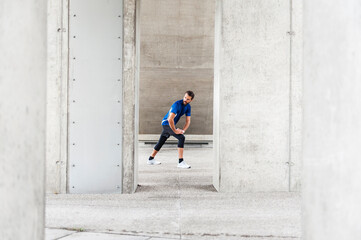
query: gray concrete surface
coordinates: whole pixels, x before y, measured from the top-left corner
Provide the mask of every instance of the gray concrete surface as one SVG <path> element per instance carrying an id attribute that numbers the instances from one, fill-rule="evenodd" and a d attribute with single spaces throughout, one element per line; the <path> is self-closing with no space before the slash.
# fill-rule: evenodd
<path id="1" fill-rule="evenodd" d="M 67 165 L 67 141 L 68 95 L 68 52 L 69 48 L 68 39 L 68 22 L 69 1 L 55 0 L 50 0 L 48 4 L 48 52 L 47 115 L 47 144 L 46 148 L 47 160 L 47 193 L 66 193 Z M 136 33 L 136 0 L 124 0 L 123 5 L 123 28 L 124 26 L 123 44 L 123 139 L 123 193 L 129 193 L 133 192 L 136 185 L 136 179 L 135 153 L 136 132 L 134 125 L 138 124 L 136 116 L 136 100 L 137 96 L 136 87 L 136 41 L 135 37 Z"/>
<path id="2" fill-rule="evenodd" d="M 293 164 L 289 170 L 290 172 L 290 191 L 301 191 L 301 186 L 302 178 L 301 180 L 302 157 L 302 113 L 303 109 L 302 100 L 302 85 L 303 49 L 303 1 L 298 0 L 296 1 L 290 1 L 290 7 L 291 9 L 290 16 L 292 23 L 290 27 L 292 34 L 290 40 L 290 97 L 289 124 L 290 122 L 289 148 L 289 161 Z"/>
<path id="3" fill-rule="evenodd" d="M 300 86 L 301 56 L 299 52 L 301 44 L 291 45 L 291 38 L 300 41 L 301 33 L 290 34 L 293 25 L 298 26 L 302 22 L 300 4 L 296 4 L 291 10 L 291 1 L 223 1 L 219 0 L 216 7 L 215 62 L 215 94 L 214 121 L 215 173 L 215 186 L 219 187 L 220 191 L 235 192 L 282 191 L 297 191 L 300 184 L 300 172 L 301 123 Z M 299 18 L 291 19 L 293 11 L 297 11 Z M 292 56 L 291 52 L 296 50 L 297 54 Z M 298 57 L 297 61 L 290 60 L 294 57 Z M 297 112 L 291 109 L 297 107 Z M 298 104 L 293 104 L 294 99 Z"/>
<path id="4" fill-rule="evenodd" d="M 137 96 L 135 91 L 136 75 L 136 54 L 135 50 L 136 20 L 135 16 L 136 14 L 136 0 L 124 0 L 123 3 L 123 66 L 123 102 L 122 100 L 123 108 L 123 124 L 122 128 L 123 134 L 123 152 L 122 156 L 123 172 L 123 185 L 122 189 L 123 193 L 132 193 L 136 187 L 137 183 L 136 180 L 135 157 L 134 153 L 137 140 L 137 133 L 134 127 L 135 124 L 138 124 L 135 117 L 136 116 L 135 99 Z"/>
<path id="5" fill-rule="evenodd" d="M 139 0 L 140 8 L 140 81 L 139 101 L 140 105 L 139 134 L 159 134 L 161 120 L 168 111 L 173 102 L 182 98 L 185 91 L 190 90 L 194 91 L 196 95 L 195 100 L 191 103 L 193 115 L 191 125 L 187 131 L 188 134 L 212 134 L 213 130 L 213 84 L 214 28 L 215 0 L 196 1 L 192 0 Z M 179 126 L 184 127 L 185 119 L 180 119 Z"/>
<path id="6" fill-rule="evenodd" d="M 139 149 L 139 185 L 135 194 L 103 195 L 79 195 L 47 194 L 46 214 L 47 240 L 50 240 L 53 231 L 65 230 L 76 231 L 63 239 L 226 239 L 299 239 L 301 230 L 300 219 L 301 214 L 299 193 L 276 192 L 272 193 L 218 193 L 212 185 L 212 148 L 186 148 L 184 158 L 193 167 L 189 169 L 177 169 L 177 150 L 173 147 L 165 147 L 159 153 L 156 159 L 163 163 L 157 166 L 146 166 L 146 160 L 153 148 L 146 146 Z M 64 232 L 64 236 L 70 233 Z"/>
<path id="7" fill-rule="evenodd" d="M 45 153 L 45 131 L 46 125 L 45 121 L 46 83 L 46 0 L 31 0 L 22 2 L 7 0 L 2 0 L 0 4 L 0 121 L 0 234 L 1 240 L 35 240 L 42 239 L 44 234 Z"/>
<path id="8" fill-rule="evenodd" d="M 361 5 L 359 0 L 341 1 L 319 1 L 305 0 L 304 33 L 305 38 L 304 53 L 304 96 L 303 169 L 303 212 L 304 240 L 333 240 L 340 239 L 357 240 L 361 239 L 361 196 L 360 192 L 361 174 L 360 148 L 361 144 L 361 69 Z"/>
<path id="9" fill-rule="evenodd" d="M 78 230 L 70 230 L 58 229 L 54 229 L 46 228 L 45 231 L 45 239 L 50 239 L 52 240 L 66 237 L 67 236 L 71 235 L 78 232 L 76 231 Z"/>
<path id="10" fill-rule="evenodd" d="M 56 0 L 48 0 L 47 30 L 47 108 L 46 112 L 47 124 L 46 137 L 47 141 L 46 148 L 46 191 L 50 193 L 66 193 L 67 167 L 67 117 L 68 108 L 67 110 L 68 78 L 68 1 Z"/>

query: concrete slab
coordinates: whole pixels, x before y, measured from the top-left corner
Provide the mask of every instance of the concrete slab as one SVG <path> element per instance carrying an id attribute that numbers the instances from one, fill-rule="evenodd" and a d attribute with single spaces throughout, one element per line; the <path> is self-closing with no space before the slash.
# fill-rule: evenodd
<path id="1" fill-rule="evenodd" d="M 300 221 L 301 215 L 300 194 L 284 192 L 274 193 L 218 193 L 212 185 L 212 148 L 190 149 L 185 149 L 185 160 L 192 165 L 192 169 L 177 169 L 177 149 L 166 148 L 161 150 L 156 158 L 163 163 L 157 166 L 148 166 L 145 162 L 152 149 L 148 148 L 139 148 L 139 186 L 135 194 L 71 195 L 47 195 L 46 218 L 46 226 L 54 228 L 81 228 L 88 232 L 100 232 L 127 235 L 167 239 L 225 239 L 229 240 L 238 239 L 284 239 L 300 239 L 301 228 Z"/>
<path id="2" fill-rule="evenodd" d="M 257 194 L 243 194 L 243 197 L 238 194 L 229 194 L 221 198 L 215 199 L 213 195 L 193 196 L 186 196 L 182 198 L 181 207 L 181 216 L 182 236 L 189 237 L 195 236 L 195 240 L 198 236 L 207 235 L 213 236 L 216 238 L 224 237 L 227 239 L 232 236 L 236 238 L 244 236 L 250 237 L 254 236 L 259 238 L 272 236 L 277 239 L 282 238 L 293 238 L 299 236 L 299 225 L 298 225 L 300 214 L 298 207 L 300 203 L 294 195 L 288 193 L 284 194 L 280 193 L 271 194 L 267 193 L 261 193 Z M 212 198 L 212 202 L 208 200 Z"/>
<path id="3" fill-rule="evenodd" d="M 53 240 L 65 237 L 70 235 L 76 233 L 76 231 L 72 231 L 61 229 L 54 229 L 46 228 L 45 231 L 45 239 L 48 240 Z"/>

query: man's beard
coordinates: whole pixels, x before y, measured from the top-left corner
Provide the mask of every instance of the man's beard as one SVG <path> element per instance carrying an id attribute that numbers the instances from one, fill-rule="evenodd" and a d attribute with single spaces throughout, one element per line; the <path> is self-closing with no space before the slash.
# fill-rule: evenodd
<path id="1" fill-rule="evenodd" d="M 183 101 L 183 104 L 185 105 L 189 104 L 185 101 Z"/>

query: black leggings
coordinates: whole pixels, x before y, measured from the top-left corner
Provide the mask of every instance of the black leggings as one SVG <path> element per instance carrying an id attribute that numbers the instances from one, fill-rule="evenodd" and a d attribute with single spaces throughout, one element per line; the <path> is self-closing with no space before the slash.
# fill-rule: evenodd
<path id="1" fill-rule="evenodd" d="M 158 142 L 154 148 L 157 151 L 159 151 L 165 142 L 170 136 L 171 135 L 178 139 L 178 148 L 184 148 L 184 146 L 185 136 L 182 134 L 175 134 L 172 129 L 171 129 L 169 125 L 163 125 L 162 124 L 163 130 L 161 134 Z"/>

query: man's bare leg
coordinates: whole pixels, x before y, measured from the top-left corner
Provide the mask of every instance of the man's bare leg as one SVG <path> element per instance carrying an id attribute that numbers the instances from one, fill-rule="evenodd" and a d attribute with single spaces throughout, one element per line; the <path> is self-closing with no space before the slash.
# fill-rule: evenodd
<path id="1" fill-rule="evenodd" d="M 158 150 L 157 152 L 154 148 L 151 155 L 151 157 L 153 157 L 154 158 L 158 152 Z"/>
<path id="2" fill-rule="evenodd" d="M 183 157 L 183 150 L 185 149 L 181 148 L 178 148 L 178 150 L 179 158 L 182 159 Z"/>
<path id="3" fill-rule="evenodd" d="M 191 168 L 191 166 L 190 166 L 184 162 L 183 157 L 183 150 L 185 149 L 181 148 L 178 148 L 179 158 L 179 160 L 178 167 L 183 168 Z"/>
<path id="4" fill-rule="evenodd" d="M 152 165 L 157 165 L 161 164 L 161 163 L 155 160 L 155 158 L 154 160 L 155 155 L 159 152 L 153 149 L 153 151 L 147 163 L 147 164 Z"/>

